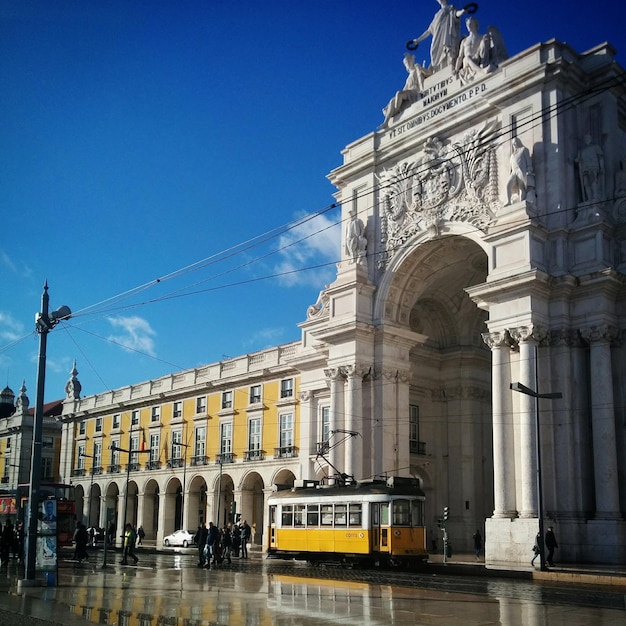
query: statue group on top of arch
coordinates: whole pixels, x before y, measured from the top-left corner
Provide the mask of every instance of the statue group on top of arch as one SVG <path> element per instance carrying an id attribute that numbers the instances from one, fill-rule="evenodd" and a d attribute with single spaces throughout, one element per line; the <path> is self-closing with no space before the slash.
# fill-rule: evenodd
<path id="1" fill-rule="evenodd" d="M 444 68 L 449 66 L 462 83 L 469 83 L 481 75 L 495 71 L 501 62 L 509 57 L 499 29 L 494 26 L 489 26 L 485 35 L 479 33 L 479 21 L 471 15 L 478 9 L 477 3 L 470 3 L 458 10 L 446 0 L 437 0 L 440 6 L 431 23 L 423 34 L 407 43 L 408 50 L 415 50 L 421 42 L 430 36 L 431 40 L 430 54 L 432 63 L 428 69 L 415 63 L 414 55 L 405 54 L 404 63 L 409 75 L 403 89 L 397 92 L 383 111 L 385 118 L 382 127 L 384 128 L 392 117 L 399 113 L 403 108 L 419 100 L 424 89 L 424 78 Z M 466 25 L 468 32 L 467 37 L 461 38 L 460 17 L 467 13 Z"/>

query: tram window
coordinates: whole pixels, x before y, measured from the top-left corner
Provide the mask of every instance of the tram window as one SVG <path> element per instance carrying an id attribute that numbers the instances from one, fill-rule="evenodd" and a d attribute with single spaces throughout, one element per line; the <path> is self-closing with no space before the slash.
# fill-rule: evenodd
<path id="1" fill-rule="evenodd" d="M 349 504 L 349 527 L 362 527 L 362 506 L 359 502 L 359 504 Z"/>
<path id="2" fill-rule="evenodd" d="M 424 526 L 424 505 L 423 501 L 417 500 L 413 500 L 411 503 L 412 507 L 411 514 L 411 521 L 413 526 Z"/>
<path id="3" fill-rule="evenodd" d="M 294 510 L 294 526 L 300 527 L 304 526 L 305 505 L 295 505 Z"/>
<path id="4" fill-rule="evenodd" d="M 321 526 L 333 526 L 333 507 L 332 503 L 327 505 L 321 505 Z"/>
<path id="5" fill-rule="evenodd" d="M 390 503 L 386 502 L 385 503 L 381 503 L 380 508 L 380 524 L 383 525 L 389 525 L 389 504 Z"/>
<path id="6" fill-rule="evenodd" d="M 293 526 L 293 505 L 283 505 L 282 510 L 282 519 L 281 523 L 282 527 L 288 527 Z"/>
<path id="7" fill-rule="evenodd" d="M 339 527 L 343 526 L 347 526 L 347 505 L 343 504 L 336 504 L 334 514 L 334 525 Z"/>
<path id="8" fill-rule="evenodd" d="M 307 505 L 307 526 L 311 527 L 319 525 L 319 504 L 313 505 Z"/>
<path id="9" fill-rule="evenodd" d="M 276 521 L 276 506 L 270 506 L 269 513 L 269 520 L 271 525 L 274 525 Z"/>
<path id="10" fill-rule="evenodd" d="M 393 524 L 396 525 L 406 526 L 410 525 L 410 509 L 409 500 L 401 499 L 403 500 L 393 500 Z"/>

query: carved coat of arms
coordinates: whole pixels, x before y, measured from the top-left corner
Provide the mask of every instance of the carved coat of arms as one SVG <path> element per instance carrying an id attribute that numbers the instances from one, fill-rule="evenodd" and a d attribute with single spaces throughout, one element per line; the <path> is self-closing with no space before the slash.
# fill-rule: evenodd
<path id="1" fill-rule="evenodd" d="M 421 155 L 414 162 L 403 162 L 379 175 L 381 190 L 381 241 L 383 252 L 380 258 L 379 267 L 385 267 L 389 260 L 406 241 L 420 231 L 430 231 L 436 235 L 442 223 L 448 221 L 465 221 L 485 232 L 501 205 L 498 199 L 496 148 L 498 121 L 493 121 L 464 135 L 460 141 L 453 143 L 434 137 L 426 141 Z"/>

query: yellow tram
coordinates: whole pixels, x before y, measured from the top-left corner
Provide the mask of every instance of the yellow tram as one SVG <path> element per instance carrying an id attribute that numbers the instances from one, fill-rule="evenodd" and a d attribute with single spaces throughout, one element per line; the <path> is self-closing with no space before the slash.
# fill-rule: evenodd
<path id="1" fill-rule="evenodd" d="M 302 559 L 313 563 L 335 561 L 348 564 L 389 565 L 407 566 L 424 562 L 428 557 L 426 549 L 426 533 L 424 523 L 424 494 L 419 488 L 419 483 L 415 479 L 394 477 L 389 479 L 360 482 L 338 486 L 325 486 L 316 481 L 304 481 L 301 486 L 279 490 L 268 498 L 269 511 L 268 546 L 268 557 Z"/>

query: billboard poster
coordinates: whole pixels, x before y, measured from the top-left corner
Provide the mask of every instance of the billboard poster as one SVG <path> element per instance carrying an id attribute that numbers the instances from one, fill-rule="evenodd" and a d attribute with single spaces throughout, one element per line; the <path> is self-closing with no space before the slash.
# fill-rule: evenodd
<path id="1" fill-rule="evenodd" d="M 57 517 L 56 500 L 49 499 L 39 503 L 38 523 L 37 529 L 39 534 L 44 534 L 48 535 L 51 534 L 56 535 L 57 525 Z"/>
<path id="2" fill-rule="evenodd" d="M 43 535 L 37 537 L 36 564 L 36 570 L 55 570 L 57 565 L 57 543 L 55 535 Z"/>

